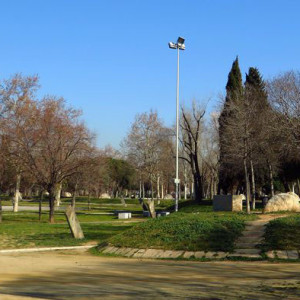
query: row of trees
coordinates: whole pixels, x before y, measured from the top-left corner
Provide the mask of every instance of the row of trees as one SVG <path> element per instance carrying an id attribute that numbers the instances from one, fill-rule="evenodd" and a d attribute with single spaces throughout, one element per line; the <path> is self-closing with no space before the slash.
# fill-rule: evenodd
<path id="1" fill-rule="evenodd" d="M 226 96 L 222 102 L 219 113 L 213 113 L 208 120 L 205 114 L 205 107 L 194 101 L 190 108 L 181 107 L 180 132 L 181 149 L 180 154 L 181 190 L 186 192 L 186 187 L 190 186 L 190 193 L 198 203 L 205 197 L 209 198 L 218 193 L 228 194 L 245 193 L 247 200 L 247 211 L 250 212 L 250 202 L 255 209 L 256 196 L 264 194 L 274 195 L 275 190 L 295 190 L 300 191 L 299 181 L 300 173 L 299 141 L 300 135 L 300 73 L 292 71 L 281 74 L 265 83 L 258 69 L 251 67 L 246 75 L 246 79 L 243 84 L 238 58 L 236 58 L 229 73 L 226 88 Z M 135 167 L 140 185 L 140 194 L 144 196 L 144 187 L 147 182 L 152 197 L 161 197 L 168 186 L 173 190 L 174 186 L 173 182 L 175 161 L 174 146 L 174 129 L 165 127 L 156 112 L 138 114 L 123 145 L 128 161 Z"/>
<path id="2" fill-rule="evenodd" d="M 50 222 L 54 222 L 54 211 L 55 205 L 59 205 L 61 190 L 64 188 L 72 192 L 73 198 L 72 205 L 75 206 L 75 197 L 79 190 L 90 196 L 91 194 L 98 195 L 105 190 L 116 194 L 120 188 L 127 187 L 134 172 L 129 164 L 118 157 L 117 153 L 108 147 L 101 151 L 94 146 L 94 136 L 80 119 L 81 111 L 66 106 L 65 99 L 49 96 L 37 100 L 36 93 L 39 87 L 37 76 L 24 77 L 19 74 L 12 78 L 1 82 L 0 91 L 0 126 L 1 130 L 0 141 L 0 193 L 7 193 L 14 191 L 13 209 L 18 212 L 18 205 L 21 195 L 20 190 L 27 194 L 38 193 L 41 197 L 46 192 L 48 196 L 50 209 L 49 218 Z"/>
<path id="3" fill-rule="evenodd" d="M 286 191 L 292 190 L 292 183 L 299 183 L 300 171 L 299 141 L 300 137 L 299 131 L 300 117 L 299 111 L 300 107 L 300 73 L 291 71 L 280 75 L 265 83 L 257 68 L 249 68 L 244 85 L 242 81 L 238 58 L 234 62 L 230 71 L 226 88 L 226 98 L 219 119 L 220 160 L 219 183 L 219 192 L 228 193 L 245 192 L 247 200 L 247 211 L 250 212 L 250 200 L 255 209 L 255 198 L 258 193 L 268 193 L 274 196 L 274 176 L 283 184 Z"/>
<path id="4" fill-rule="evenodd" d="M 61 190 L 66 189 L 72 192 L 74 206 L 76 195 L 80 192 L 89 196 L 99 196 L 103 191 L 115 196 L 128 194 L 129 189 L 143 198 L 162 198 L 174 190 L 175 157 L 174 146 L 174 128 L 167 128 L 154 110 L 137 115 L 122 145 L 122 154 L 109 147 L 103 150 L 97 149 L 94 144 L 94 135 L 89 131 L 81 120 L 81 112 L 66 106 L 65 99 L 49 96 L 37 100 L 36 93 L 39 87 L 37 76 L 26 77 L 17 75 L 0 83 L 0 168 L 0 188 L 2 193 L 14 190 L 14 210 L 17 211 L 21 191 L 28 193 L 32 191 L 42 193 L 46 190 L 49 195 L 49 221 L 54 222 L 54 206 L 59 205 Z M 226 95 L 219 113 L 213 113 L 208 119 L 204 106 L 194 101 L 190 107 L 182 107 L 180 121 L 180 167 L 181 189 L 184 193 L 185 199 L 189 195 L 199 202 L 204 198 L 211 198 L 218 193 L 245 193 L 247 197 L 247 210 L 250 211 L 250 201 L 254 209 L 257 195 L 263 192 L 273 195 L 276 190 L 293 190 L 296 184 L 299 192 L 300 162 L 299 152 L 300 142 L 300 73 L 292 71 L 281 74 L 265 83 L 257 68 L 249 68 L 243 84 L 238 58 L 234 61 L 228 76 Z"/>

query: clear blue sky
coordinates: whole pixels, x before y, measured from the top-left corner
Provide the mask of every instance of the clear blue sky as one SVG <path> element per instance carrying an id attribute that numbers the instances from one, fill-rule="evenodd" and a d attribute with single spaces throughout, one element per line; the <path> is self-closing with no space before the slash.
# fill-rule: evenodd
<path id="1" fill-rule="evenodd" d="M 291 69 L 300 70 L 300 1 L 226 0 L 171 0 L 150 1 L 144 0 L 135 1 L 93 0 L 1 0 L 1 34 L 0 59 L 0 79 L 7 78 L 20 71 L 25 75 L 39 74 L 42 86 L 40 94 L 52 94 L 65 97 L 68 103 L 83 110 L 83 115 L 89 128 L 96 132 L 98 139 L 97 143 L 101 148 L 108 144 L 117 147 L 128 131 L 136 113 L 140 113 L 152 109 L 157 110 L 166 125 L 174 124 L 175 118 L 176 51 L 168 49 L 167 42 L 176 40 L 179 35 L 186 37 L 186 51 L 181 52 L 181 78 L 180 101 L 189 104 L 193 98 L 200 100 L 212 97 L 208 109 L 213 110 L 219 94 L 224 92 L 228 73 L 235 58 L 238 54 L 243 75 L 250 66 L 258 67 L 266 80 L 282 71 Z"/>

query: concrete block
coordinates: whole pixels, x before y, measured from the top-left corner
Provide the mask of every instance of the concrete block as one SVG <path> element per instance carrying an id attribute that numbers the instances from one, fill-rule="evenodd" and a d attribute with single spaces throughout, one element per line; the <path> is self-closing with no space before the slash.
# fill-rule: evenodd
<path id="1" fill-rule="evenodd" d="M 287 254 L 289 259 L 297 259 L 299 258 L 298 251 L 296 250 L 287 250 Z"/>
<path id="2" fill-rule="evenodd" d="M 139 251 L 139 249 L 135 248 L 127 248 L 130 250 L 125 254 L 123 255 L 127 257 L 132 257 L 135 253 Z"/>
<path id="3" fill-rule="evenodd" d="M 172 251 L 172 254 L 168 257 L 173 258 L 177 258 L 183 254 L 183 251 Z"/>
<path id="4" fill-rule="evenodd" d="M 205 258 L 216 258 L 217 256 L 216 252 L 209 252 L 205 253 Z"/>
<path id="5" fill-rule="evenodd" d="M 146 249 L 146 250 L 142 256 L 144 258 L 153 258 L 157 257 L 157 250 L 155 249 Z"/>
<path id="6" fill-rule="evenodd" d="M 69 227 L 74 238 L 77 239 L 83 239 L 84 237 L 83 231 L 82 230 L 78 219 L 77 218 L 74 207 L 73 207 L 70 205 L 69 205 L 65 213 Z"/>
<path id="7" fill-rule="evenodd" d="M 228 253 L 226 252 L 220 252 L 222 251 L 214 253 L 216 254 L 216 258 L 224 258 L 228 256 Z"/>
<path id="8" fill-rule="evenodd" d="M 190 251 L 186 251 L 183 256 L 183 258 L 190 258 L 195 255 L 195 252 Z"/>
<path id="9" fill-rule="evenodd" d="M 274 251 L 270 251 L 266 252 L 266 255 L 267 257 L 272 259 L 275 258 L 275 254 Z"/>
<path id="10" fill-rule="evenodd" d="M 140 249 L 132 256 L 136 258 L 141 258 L 145 252 L 147 250 L 145 249 Z"/>
<path id="11" fill-rule="evenodd" d="M 111 253 L 111 251 L 116 247 L 110 246 L 107 247 L 101 252 L 105 254 L 106 253 Z"/>
<path id="12" fill-rule="evenodd" d="M 279 250 L 275 251 L 277 258 L 283 259 L 287 259 L 288 257 L 287 251 L 283 250 Z"/>
<path id="13" fill-rule="evenodd" d="M 130 219 L 131 217 L 131 212 L 122 212 L 118 213 L 118 219 Z"/>
<path id="14" fill-rule="evenodd" d="M 163 217 L 171 214 L 169 213 L 171 212 L 164 211 L 162 212 L 157 213 L 157 217 Z"/>
<path id="15" fill-rule="evenodd" d="M 194 253 L 195 258 L 199 258 L 197 259 L 205 257 L 205 252 L 203 251 L 198 251 Z"/>
<path id="16" fill-rule="evenodd" d="M 242 203 L 243 195 L 215 195 L 213 198 L 213 210 L 216 211 L 238 211 L 236 212 L 242 211 Z"/>

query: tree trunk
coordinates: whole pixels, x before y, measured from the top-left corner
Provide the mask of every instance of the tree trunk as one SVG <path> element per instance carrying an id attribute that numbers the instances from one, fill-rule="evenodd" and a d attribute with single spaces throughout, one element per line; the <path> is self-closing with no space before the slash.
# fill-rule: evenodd
<path id="1" fill-rule="evenodd" d="M 90 212 L 91 208 L 91 202 L 90 201 L 91 197 L 90 194 L 90 190 L 88 193 L 88 209 Z"/>
<path id="2" fill-rule="evenodd" d="M 139 197 L 141 200 L 142 196 L 142 183 L 140 179 L 139 186 Z"/>
<path id="3" fill-rule="evenodd" d="M 162 182 L 161 187 L 161 198 L 164 199 L 164 185 Z"/>
<path id="4" fill-rule="evenodd" d="M 2 223 L 2 198 L 0 198 L 0 223 Z"/>
<path id="5" fill-rule="evenodd" d="M 246 158 L 243 159 L 244 165 L 244 172 L 246 187 L 246 210 L 247 214 L 250 214 L 250 189 L 249 178 L 248 174 Z"/>
<path id="6" fill-rule="evenodd" d="M 17 174 L 16 179 L 16 185 L 14 198 L 13 205 L 13 212 L 18 212 L 18 208 L 20 196 L 20 190 L 19 192 L 21 179 L 21 174 Z"/>
<path id="7" fill-rule="evenodd" d="M 54 222 L 54 216 L 55 200 L 55 195 L 54 186 L 52 186 L 52 187 L 48 189 L 49 197 L 49 222 L 53 224 Z"/>
<path id="8" fill-rule="evenodd" d="M 56 206 L 60 206 L 61 200 L 60 202 L 61 198 L 61 195 L 62 183 L 60 183 L 56 185 L 55 198 L 55 204 Z"/>
<path id="9" fill-rule="evenodd" d="M 194 190 L 195 196 L 194 200 L 198 203 L 201 203 L 203 198 L 202 191 L 203 190 L 202 187 L 202 180 L 201 176 L 199 176 L 196 174 L 194 174 Z"/>
<path id="10" fill-rule="evenodd" d="M 42 190 L 41 189 L 39 200 L 39 221 L 41 221 L 42 211 L 42 204 L 44 191 Z"/>
<path id="11" fill-rule="evenodd" d="M 251 170 L 251 174 L 252 188 L 252 208 L 254 211 L 256 202 L 255 195 L 255 189 L 256 191 L 255 182 L 255 176 L 253 164 L 252 159 L 250 161 Z"/>
<path id="12" fill-rule="evenodd" d="M 142 188 L 142 197 L 144 200 L 145 196 L 145 186 L 143 181 Z"/>
<path id="13" fill-rule="evenodd" d="M 161 198 L 160 197 L 160 176 L 157 176 L 157 199 Z"/>
<path id="14" fill-rule="evenodd" d="M 71 205 L 73 208 L 74 210 L 75 208 L 76 199 L 77 187 L 77 183 L 74 188 L 73 193 Z"/>
<path id="15" fill-rule="evenodd" d="M 210 198 L 212 201 L 214 194 L 214 183 L 215 185 L 214 179 L 215 178 L 211 177 L 210 186 Z"/>
<path id="16" fill-rule="evenodd" d="M 274 188 L 273 173 L 272 166 L 268 161 L 269 175 L 270 182 L 271 192 L 271 197 L 274 197 Z"/>

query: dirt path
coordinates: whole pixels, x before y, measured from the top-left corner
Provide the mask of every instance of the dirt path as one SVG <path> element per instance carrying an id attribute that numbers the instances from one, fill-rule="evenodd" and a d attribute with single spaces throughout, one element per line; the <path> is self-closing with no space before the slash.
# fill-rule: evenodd
<path id="1" fill-rule="evenodd" d="M 262 242 L 265 231 L 265 226 L 272 220 L 286 216 L 287 215 L 281 214 L 282 215 L 276 214 L 260 214 L 257 220 L 251 221 L 246 222 L 246 226 L 243 232 L 241 237 L 237 240 L 236 245 L 235 256 L 256 257 L 260 257 L 261 250 L 256 247 Z"/>
<path id="2" fill-rule="evenodd" d="M 260 262 L 194 262 L 151 260 L 143 260 L 92 256 L 86 253 L 37 253 L 8 256 L 0 256 L 0 300 L 23 299 L 90 299 L 190 299 L 300 299 L 300 263 L 284 264 Z"/>

